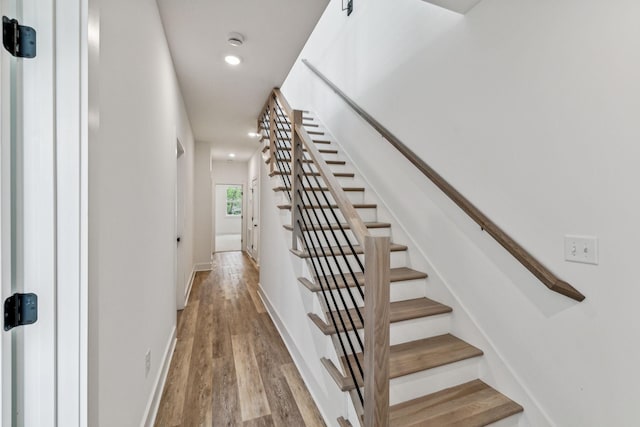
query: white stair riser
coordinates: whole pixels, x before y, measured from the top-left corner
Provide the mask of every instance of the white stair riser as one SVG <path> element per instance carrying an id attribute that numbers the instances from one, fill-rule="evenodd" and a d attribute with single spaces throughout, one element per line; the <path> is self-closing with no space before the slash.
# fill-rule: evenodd
<path id="1" fill-rule="evenodd" d="M 446 314 L 426 317 L 398 322 L 392 322 L 390 325 L 390 345 L 394 345 L 441 335 L 449 332 L 451 323 L 450 316 Z M 357 332 L 361 340 L 364 340 L 364 331 L 361 329 Z M 355 332 L 350 331 L 349 334 L 353 342 L 356 343 Z M 328 315 L 325 321 L 329 324 L 333 324 L 331 319 Z M 345 317 L 343 320 L 345 324 L 349 324 L 349 320 Z M 340 320 L 336 317 L 336 321 L 340 324 Z"/>
<path id="2" fill-rule="evenodd" d="M 390 401 L 391 405 L 421 397 L 454 386 L 477 379 L 479 370 L 478 368 L 480 358 L 476 357 L 408 375 L 390 380 Z"/>
<path id="3" fill-rule="evenodd" d="M 520 413 L 515 415 L 511 416 L 499 421 L 488 425 L 488 427 L 522 427 L 530 425 L 527 424 L 522 413 Z"/>
<path id="4" fill-rule="evenodd" d="M 345 274 L 349 274 L 349 269 L 345 259 L 341 256 L 339 252 L 333 252 L 339 257 L 335 259 L 331 257 L 331 253 L 327 251 L 326 253 L 330 258 L 323 258 L 321 262 L 325 270 L 325 273 L 329 274 L 329 271 L 333 271 L 333 274 L 339 274 L 339 267 L 343 272 Z M 397 251 L 395 252 L 391 252 L 390 257 L 391 268 L 399 268 L 406 265 L 406 251 Z M 355 260 L 355 255 L 347 255 L 346 257 L 351 266 L 351 268 L 354 272 L 361 271 Z M 357 255 L 361 260 L 364 266 L 364 255 Z M 318 255 L 322 256 L 322 252 L 318 251 Z M 330 269 L 328 268 L 324 260 L 328 263 Z M 313 273 L 314 271 L 310 265 L 309 267 Z M 322 274 L 319 267 L 318 269 L 320 274 Z M 315 255 L 314 250 L 311 255 Z"/>
<path id="5" fill-rule="evenodd" d="M 310 241 L 314 242 L 314 246 L 321 246 L 325 247 L 332 246 L 347 246 L 349 242 L 353 245 L 358 245 L 357 241 L 353 233 L 350 229 L 335 229 L 333 230 L 314 230 L 306 231 L 306 238 Z M 390 228 L 370 228 L 369 231 L 372 236 L 390 236 L 391 230 Z M 305 215 L 303 223 L 309 225 L 310 222 L 309 218 Z"/>
<path id="6" fill-rule="evenodd" d="M 315 209 L 315 215 L 311 209 L 307 209 L 312 219 L 312 223 L 319 223 L 316 219 L 316 214 L 321 223 L 346 223 L 346 220 L 340 210 L 336 208 L 337 209 Z M 355 208 L 364 222 L 377 222 L 377 210 L 374 208 Z M 335 211 L 335 217 L 332 212 Z"/>
<path id="7" fill-rule="evenodd" d="M 400 301 L 418 298 L 425 296 L 425 283 L 426 279 L 420 279 L 418 280 L 396 282 L 392 282 L 390 288 L 390 302 Z M 349 290 L 345 289 L 331 291 L 336 294 L 342 293 L 346 301 L 351 299 L 348 294 Z M 358 290 L 352 287 L 352 291 L 355 298 L 359 303 L 358 305 L 362 306 Z M 320 298 L 322 296 L 319 291 L 316 295 Z M 334 284 L 331 280 L 330 285 L 333 286 Z M 336 299 L 340 297 L 337 294 Z M 327 286 L 323 283 L 321 284 Z"/>

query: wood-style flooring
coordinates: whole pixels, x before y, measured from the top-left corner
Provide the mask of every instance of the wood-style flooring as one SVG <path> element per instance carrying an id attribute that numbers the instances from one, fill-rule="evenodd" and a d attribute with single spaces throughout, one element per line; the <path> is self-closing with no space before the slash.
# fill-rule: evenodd
<path id="1" fill-rule="evenodd" d="M 258 272 L 248 257 L 240 252 L 215 253 L 212 272 L 197 272 L 187 307 L 178 316 L 177 343 L 156 420 L 156 427 L 181 427 L 240 426 L 244 427 L 289 426 L 296 427 L 325 425 L 278 332 L 271 320 L 257 292 Z"/>

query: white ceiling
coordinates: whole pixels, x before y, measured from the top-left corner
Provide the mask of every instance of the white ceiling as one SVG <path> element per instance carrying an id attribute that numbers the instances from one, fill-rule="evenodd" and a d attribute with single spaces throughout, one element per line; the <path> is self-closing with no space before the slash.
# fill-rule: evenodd
<path id="1" fill-rule="evenodd" d="M 228 158 L 228 153 L 236 153 L 236 160 L 247 160 L 258 146 L 257 141 L 248 137 L 247 133 L 256 130 L 256 119 L 271 89 L 282 84 L 302 48 L 327 5 L 328 0 L 157 0 L 177 74 L 196 141 L 210 143 L 214 158 Z M 228 44 L 227 39 L 230 32 L 239 32 L 246 38 L 242 47 L 234 47 Z M 241 57 L 243 62 L 234 68 L 223 61 L 226 54 L 234 54 Z"/>

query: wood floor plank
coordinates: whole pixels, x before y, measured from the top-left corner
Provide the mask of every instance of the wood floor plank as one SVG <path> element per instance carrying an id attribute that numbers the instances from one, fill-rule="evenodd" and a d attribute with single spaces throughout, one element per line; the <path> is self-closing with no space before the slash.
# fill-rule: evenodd
<path id="1" fill-rule="evenodd" d="M 231 427 L 236 426 L 241 417 L 238 398 L 237 383 L 233 356 L 228 357 L 216 358 L 213 362 L 213 376 L 212 380 L 214 393 L 213 396 L 212 408 L 213 420 L 212 427 Z"/>
<path id="2" fill-rule="evenodd" d="M 199 273 L 195 279 L 188 304 L 181 314 L 178 329 L 178 342 L 161 401 L 156 423 L 156 427 L 177 427 L 300 426 L 325 424 L 311 424 L 304 418 L 301 401 L 310 407 L 305 410 L 318 412 L 310 395 L 301 381 L 297 387 L 290 384 L 281 367 L 293 363 L 284 343 L 264 306 L 256 304 L 259 275 L 257 269 L 243 253 L 226 252 L 213 255 L 212 271 Z M 249 384 L 249 371 L 252 378 L 260 378 L 262 387 Z M 248 419 L 242 407 L 249 403 L 253 411 L 247 411 L 252 418 Z M 254 410 L 256 398 L 258 410 Z M 241 384 L 240 376 L 245 378 Z"/>
<path id="3" fill-rule="evenodd" d="M 257 289 L 251 288 L 248 289 L 251 298 L 253 302 L 257 313 L 265 313 L 266 309 L 258 293 Z"/>
<path id="4" fill-rule="evenodd" d="M 267 415 L 267 416 L 262 417 L 247 421 L 246 421 L 242 423 L 242 427 L 272 427 L 279 426 L 279 424 L 275 424 L 271 415 Z"/>
<path id="5" fill-rule="evenodd" d="M 211 379 L 213 375 L 213 359 L 211 342 L 213 333 L 212 316 L 213 309 L 210 286 L 204 286 L 198 290 L 198 319 L 196 326 L 188 379 L 188 385 L 185 396 L 185 404 L 190 406 L 183 410 L 183 425 L 203 425 L 212 401 L 213 392 Z"/>
<path id="6" fill-rule="evenodd" d="M 292 393 L 301 414 L 304 420 L 305 426 L 310 427 L 324 427 L 325 424 L 315 404 L 310 398 L 309 394 L 305 393 L 306 388 L 302 379 L 297 369 L 293 363 L 281 365 L 282 372 Z"/>
<path id="7" fill-rule="evenodd" d="M 271 411 L 253 349 L 253 344 L 249 335 L 232 335 L 232 343 L 238 388 L 241 413 L 243 422 L 271 414 Z"/>
<path id="8" fill-rule="evenodd" d="M 173 426 L 181 425 L 182 421 L 186 390 L 188 383 L 189 370 L 193 344 L 193 337 L 186 339 L 178 339 L 165 385 L 162 397 L 162 401 L 169 402 L 168 404 L 161 405 L 158 411 L 155 424 L 156 427 Z"/>

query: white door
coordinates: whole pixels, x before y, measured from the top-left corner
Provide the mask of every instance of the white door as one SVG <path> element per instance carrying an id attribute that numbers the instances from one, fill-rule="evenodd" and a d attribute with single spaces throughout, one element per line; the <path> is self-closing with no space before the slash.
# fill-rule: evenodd
<path id="1" fill-rule="evenodd" d="M 55 212 L 56 160 L 54 114 L 54 0 L 0 0 L 1 15 L 35 29 L 37 36 L 35 59 L 16 58 L 3 48 L 0 52 L 0 142 L 1 256 L 2 302 L 16 293 L 32 293 L 37 295 L 37 322 L 7 330 L 6 314 L 1 340 L 2 374 L 2 427 L 15 426 L 27 426 L 52 427 L 56 425 L 56 319 L 55 312 L 56 294 L 55 263 L 56 259 Z M 28 299 L 29 307 L 33 307 L 34 299 Z"/>
<path id="2" fill-rule="evenodd" d="M 259 228 L 259 200 L 260 200 L 257 182 L 257 177 L 251 181 L 250 201 L 251 211 L 251 217 L 250 224 L 251 236 L 249 240 L 251 248 L 251 255 L 256 261 L 258 260 L 259 240 L 260 231 Z"/>
<path id="3" fill-rule="evenodd" d="M 177 156 L 176 179 L 176 272 L 176 293 L 177 309 L 180 310 L 184 309 L 185 305 L 187 274 L 185 263 L 184 247 L 183 236 L 184 238 L 185 220 L 184 169 L 184 148 L 181 143 L 177 140 Z"/>

